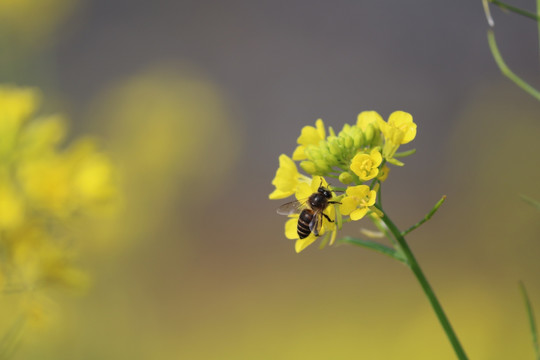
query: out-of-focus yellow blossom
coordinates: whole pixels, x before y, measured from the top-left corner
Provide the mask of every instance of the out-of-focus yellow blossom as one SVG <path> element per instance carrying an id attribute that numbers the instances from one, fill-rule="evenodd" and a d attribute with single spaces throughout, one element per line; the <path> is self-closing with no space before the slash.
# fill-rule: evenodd
<path id="1" fill-rule="evenodd" d="M 4 179 L 0 184 L 0 232 L 4 229 L 11 229 L 20 226 L 24 220 L 24 203 L 22 198 L 17 193 L 13 187 L 14 186 Z"/>
<path id="2" fill-rule="evenodd" d="M 365 181 L 375 178 L 379 172 L 379 166 L 382 162 L 382 156 L 378 149 L 372 149 L 369 154 L 363 153 L 359 153 L 353 157 L 351 162 L 350 169 L 358 176 L 360 180 Z"/>
<path id="3" fill-rule="evenodd" d="M 315 127 L 311 126 L 304 126 L 301 131 L 301 135 L 297 139 L 298 146 L 295 150 L 293 154 L 292 159 L 296 161 L 301 160 L 307 159 L 305 152 L 307 146 L 312 145 L 318 145 L 320 141 L 326 139 L 326 132 L 323 120 L 322 119 L 318 119 L 315 124 Z"/>
<path id="4" fill-rule="evenodd" d="M 376 197 L 376 193 L 374 190 L 370 190 L 369 186 L 365 185 L 359 185 L 353 186 L 347 188 L 345 197 L 341 201 L 340 210 L 343 215 L 349 215 L 351 219 L 355 221 L 363 218 L 375 203 Z"/>
<path id="5" fill-rule="evenodd" d="M 280 165 L 272 182 L 276 189 L 269 195 L 269 199 L 280 199 L 285 198 L 293 194 L 297 191 L 297 188 L 301 182 L 307 182 L 311 180 L 308 177 L 299 173 L 294 161 L 283 153 L 279 158 L 279 163 Z"/>
<path id="6" fill-rule="evenodd" d="M 113 197 L 115 191 L 111 181 L 113 177 L 111 161 L 107 157 L 96 150 L 94 142 L 90 139 L 82 139 L 60 154 L 52 152 L 38 158 L 33 157 L 22 161 L 18 173 L 18 177 L 26 194 L 36 207 L 49 211 L 59 217 L 71 216 L 75 211 L 84 210 L 92 210 Z"/>
<path id="7" fill-rule="evenodd" d="M 387 123 L 382 120 L 379 120 L 379 125 L 385 139 L 385 143 L 383 149 L 383 154 L 385 158 L 392 159 L 399 146 L 407 143 L 415 139 L 417 126 L 413 121 L 412 115 L 406 112 L 400 111 L 394 111 L 389 118 Z"/>
<path id="8" fill-rule="evenodd" d="M 33 297 L 40 289 L 55 286 L 76 290 L 87 288 L 89 277 L 75 265 L 76 247 L 70 227 L 76 219 L 80 218 L 90 211 L 95 212 L 114 201 L 116 195 L 114 168 L 108 157 L 97 149 L 96 141 L 89 138 L 76 140 L 66 147 L 62 145 L 66 131 L 66 121 L 59 115 L 35 116 L 40 104 L 41 96 L 37 89 L 8 86 L 0 86 L 0 251 L 1 255 L 0 266 L 3 278 L 1 291 L 29 292 Z M 34 300 L 24 315 L 28 317 L 41 313 Z"/>

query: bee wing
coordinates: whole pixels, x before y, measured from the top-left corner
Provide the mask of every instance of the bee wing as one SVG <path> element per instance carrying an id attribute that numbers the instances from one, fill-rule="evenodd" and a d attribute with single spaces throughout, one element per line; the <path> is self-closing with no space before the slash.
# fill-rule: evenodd
<path id="1" fill-rule="evenodd" d="M 319 236 L 320 231 L 322 227 L 323 219 L 322 212 L 318 210 L 316 211 L 315 211 L 312 219 L 309 225 L 309 228 L 311 231 L 315 236 Z"/>
<path id="2" fill-rule="evenodd" d="M 283 204 L 277 209 L 277 213 L 281 215 L 290 215 L 296 213 L 300 213 L 306 206 L 307 199 L 302 199 L 304 200 L 297 200 Z"/>

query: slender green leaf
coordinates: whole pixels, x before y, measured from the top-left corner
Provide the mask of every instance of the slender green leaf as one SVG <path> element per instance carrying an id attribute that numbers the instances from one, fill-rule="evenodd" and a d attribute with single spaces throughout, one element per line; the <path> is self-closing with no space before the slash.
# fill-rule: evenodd
<path id="1" fill-rule="evenodd" d="M 446 195 L 443 195 L 443 196 L 435 205 L 428 214 L 426 214 L 424 218 L 417 223 L 401 233 L 402 236 L 404 236 L 411 232 L 420 226 L 431 218 L 444 202 L 446 199 Z"/>
<path id="2" fill-rule="evenodd" d="M 528 318 L 529 322 L 532 339 L 533 345 L 535 351 L 536 359 L 540 360 L 540 351 L 537 334 L 537 329 L 533 310 L 524 284 L 521 282 L 519 282 L 520 288 L 524 300 Z"/>
<path id="3" fill-rule="evenodd" d="M 416 149 L 411 149 L 411 150 L 395 153 L 394 156 L 396 158 L 401 158 L 406 157 L 412 155 L 416 153 Z"/>
<path id="4" fill-rule="evenodd" d="M 540 210 L 540 202 L 525 195 L 521 194 L 519 196 L 526 202 L 534 207 L 535 207 Z"/>
<path id="5" fill-rule="evenodd" d="M 392 248 L 382 244 L 375 241 L 356 238 L 350 237 L 344 237 L 338 241 L 345 243 L 351 244 L 362 247 L 367 248 L 380 253 L 388 256 L 406 264 L 407 263 L 405 259 L 401 254 L 401 253 Z"/>

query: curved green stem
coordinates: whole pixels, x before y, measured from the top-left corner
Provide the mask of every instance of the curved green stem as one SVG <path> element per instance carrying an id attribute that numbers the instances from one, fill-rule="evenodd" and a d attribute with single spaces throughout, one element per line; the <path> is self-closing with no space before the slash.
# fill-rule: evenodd
<path id="1" fill-rule="evenodd" d="M 538 15 L 519 8 L 513 6 L 503 2 L 499 0 L 489 0 L 489 2 L 505 10 L 507 10 L 526 17 L 536 21 L 539 21 L 540 19 Z"/>
<path id="2" fill-rule="evenodd" d="M 503 75 L 507 77 L 511 80 L 518 86 L 535 98 L 540 101 L 540 92 L 527 83 L 510 70 L 504 61 L 499 51 L 496 43 L 495 38 L 494 32 L 490 29 L 488 32 L 488 43 L 493 56 L 496 63 Z"/>
<path id="3" fill-rule="evenodd" d="M 404 237 L 402 236 L 400 231 L 387 215 L 384 213 L 382 220 L 386 225 L 395 238 L 404 257 L 406 258 L 408 265 L 416 277 L 433 308 L 457 356 L 461 360 L 466 360 L 467 357 L 444 311 L 435 294 L 408 245 Z"/>

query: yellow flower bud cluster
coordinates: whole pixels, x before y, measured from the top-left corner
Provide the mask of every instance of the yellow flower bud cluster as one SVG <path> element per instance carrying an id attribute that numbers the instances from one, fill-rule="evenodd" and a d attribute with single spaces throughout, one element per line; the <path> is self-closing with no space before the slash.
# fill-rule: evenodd
<path id="1" fill-rule="evenodd" d="M 345 192 L 335 198 L 334 202 L 341 204 L 332 206 L 332 210 L 327 222 L 341 224 L 345 221 L 356 221 L 371 213 L 378 217 L 382 214 L 376 207 L 377 192 L 381 183 L 387 179 L 390 170 L 387 164 L 404 165 L 394 157 L 407 155 L 396 153 L 400 145 L 405 144 L 413 140 L 416 134 L 416 126 L 410 114 L 402 111 L 393 112 L 386 123 L 376 111 L 364 111 L 358 115 L 357 122 L 353 125 L 345 124 L 337 136 L 331 126 L 327 130 L 322 119 L 318 119 L 314 126 L 305 126 L 297 140 L 298 144 L 291 158 L 282 153 L 279 160 L 280 165 L 272 182 L 276 189 L 269 195 L 269 199 L 281 199 L 294 194 L 299 201 L 301 196 L 310 197 L 306 189 L 311 189 L 311 192 L 316 193 L 320 184 L 326 184 L 324 177 L 335 178 L 346 187 L 330 186 L 330 189 Z M 286 236 L 291 239 L 297 239 L 296 250 L 300 251 L 315 240 L 313 234 L 304 239 L 299 239 L 295 232 L 295 226 L 298 222 L 298 215 L 293 215 L 286 225 Z M 332 229 L 331 244 L 335 238 L 338 227 L 329 224 L 325 228 Z M 307 177 L 299 172 L 295 162 L 299 162 L 300 168 L 313 177 Z M 344 215 L 350 218 L 343 219 Z"/>
<path id="2" fill-rule="evenodd" d="M 116 196 L 114 168 L 108 156 L 97 149 L 96 141 L 89 138 L 77 140 L 66 146 L 62 144 L 66 131 L 66 122 L 60 115 L 37 115 L 41 95 L 37 89 L 0 85 L 0 251 L 3 255 L 0 260 L 0 289 L 5 293 L 13 292 L 22 293 L 51 285 L 60 285 L 74 289 L 84 287 L 88 282 L 88 276 L 76 267 L 73 260 L 75 254 L 72 235 L 68 230 L 73 221 L 91 212 L 95 213 L 104 210 L 113 203 Z"/>

